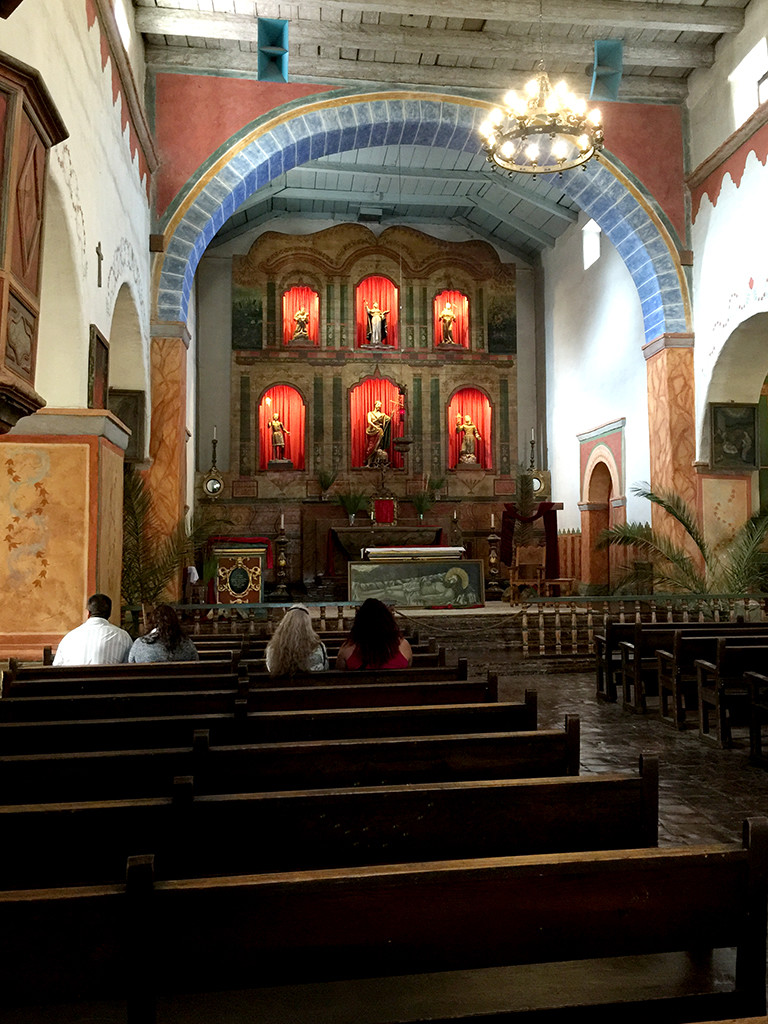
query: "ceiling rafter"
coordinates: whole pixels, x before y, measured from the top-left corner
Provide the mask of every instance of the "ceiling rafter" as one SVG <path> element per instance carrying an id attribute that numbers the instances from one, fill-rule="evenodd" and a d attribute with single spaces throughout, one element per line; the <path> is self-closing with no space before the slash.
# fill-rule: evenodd
<path id="1" fill-rule="evenodd" d="M 436 30 L 362 24 L 334 24 L 299 18 L 290 24 L 290 45 L 347 48 L 461 56 L 481 48 L 493 53 L 494 59 L 510 62 L 516 53 L 531 51 L 531 36 L 487 30 L 478 33 L 459 30 Z M 137 27 L 142 32 L 158 35 L 187 36 L 242 42 L 258 42 L 258 20 L 244 16 L 141 7 L 137 13 Z M 624 59 L 627 65 L 654 67 L 694 68 L 711 66 L 714 60 L 714 44 L 686 44 L 678 42 L 638 43 L 630 41 L 625 46 Z M 557 60 L 589 63 L 593 56 L 592 39 L 585 38 L 580 40 L 559 40 L 557 44 Z"/>

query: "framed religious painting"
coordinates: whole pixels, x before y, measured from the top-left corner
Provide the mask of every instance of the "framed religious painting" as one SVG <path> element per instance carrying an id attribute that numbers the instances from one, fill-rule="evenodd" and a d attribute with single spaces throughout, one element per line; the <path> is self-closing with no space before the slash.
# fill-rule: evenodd
<path id="1" fill-rule="evenodd" d="M 361 602 L 370 597 L 398 607 L 447 608 L 465 608 L 482 606 L 484 602 L 484 564 L 482 560 L 432 559 L 394 559 L 378 562 L 369 561 L 349 562 L 348 567 L 349 601 Z"/>
<path id="2" fill-rule="evenodd" d="M 748 471 L 758 469 L 758 443 L 757 404 L 710 404 L 711 432 L 711 469 L 738 470 Z"/>
<path id="3" fill-rule="evenodd" d="M 89 334 L 88 394 L 88 408 L 108 409 L 109 345 L 108 341 L 95 325 L 91 323 Z"/>

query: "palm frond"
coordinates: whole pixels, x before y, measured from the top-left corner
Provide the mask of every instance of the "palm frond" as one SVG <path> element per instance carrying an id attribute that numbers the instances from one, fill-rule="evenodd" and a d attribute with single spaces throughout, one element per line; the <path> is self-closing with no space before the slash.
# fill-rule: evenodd
<path id="1" fill-rule="evenodd" d="M 722 575 L 724 592 L 741 593 L 753 593 L 765 591 L 768 564 L 762 551 L 768 531 L 768 510 L 762 510 L 750 518 L 739 530 L 728 544 L 723 555 L 723 570 Z"/>
<path id="2" fill-rule="evenodd" d="M 693 512 L 682 498 L 673 492 L 661 490 L 654 492 L 648 485 L 642 484 L 632 488 L 632 493 L 647 500 L 663 509 L 682 526 L 699 550 L 705 562 L 709 560 L 710 555 L 708 547 L 696 520 Z"/>
<path id="3" fill-rule="evenodd" d="M 653 574 L 654 588 L 670 588 L 676 591 L 700 593 L 707 589 L 706 576 L 699 571 L 690 555 L 681 547 L 646 524 L 635 523 L 618 524 L 603 532 L 598 540 L 598 549 L 610 546 L 633 547 L 644 554 L 654 565 Z"/>

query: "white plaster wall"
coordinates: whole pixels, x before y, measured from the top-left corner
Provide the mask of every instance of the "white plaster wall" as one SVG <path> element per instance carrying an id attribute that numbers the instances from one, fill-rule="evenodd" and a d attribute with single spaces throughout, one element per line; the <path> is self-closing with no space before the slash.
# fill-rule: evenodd
<path id="1" fill-rule="evenodd" d="M 729 338 L 741 323 L 768 309 L 768 171 L 750 151 L 739 188 L 726 174 L 715 206 L 705 195 L 692 230 L 695 256 L 693 282 L 695 339 L 696 420 L 699 458 L 707 458 L 709 446 L 705 414 L 708 401 L 757 402 L 762 382 L 768 372 L 768 339 L 745 359 L 738 349 L 728 366 L 729 394 L 714 393 L 710 386 L 713 370 Z"/>
<path id="2" fill-rule="evenodd" d="M 736 123 L 731 102 L 731 85 L 728 80 L 729 76 L 760 39 L 768 35 L 768 0 L 751 0 L 745 11 L 745 26 L 740 33 L 724 36 L 717 47 L 715 64 L 712 68 L 695 70 L 688 79 L 689 88 L 690 164 L 691 169 L 695 168 L 713 153 L 740 125 Z"/>
<path id="3" fill-rule="evenodd" d="M 217 466 L 222 471 L 230 470 L 230 447 L 231 397 L 230 392 L 232 276 L 231 257 L 219 255 L 220 249 L 204 256 L 198 267 L 196 275 L 198 319 L 197 324 L 197 370 L 199 386 L 197 404 L 197 465 L 200 470 L 206 471 L 211 465 L 211 441 L 215 425 L 218 433 Z"/>
<path id="4" fill-rule="evenodd" d="M 121 96 L 113 105 L 111 61 L 102 72 L 98 21 L 89 30 L 85 0 L 71 0 L 52 4 L 46 0 L 26 0 L 2 25 L 2 50 L 39 71 L 69 131 L 69 138 L 51 151 L 48 176 L 68 221 L 70 252 L 49 246 L 44 251 L 36 388 L 50 406 L 85 406 L 87 398 L 88 324 L 93 323 L 107 336 L 121 285 L 128 284 L 136 304 L 145 353 L 149 342 L 149 209 L 144 182 L 139 179 L 138 162 L 131 159 L 129 130 L 121 132 Z M 62 286 L 61 265 L 68 263 L 72 269 L 65 282 L 69 292 L 64 303 L 56 299 Z M 96 247 L 100 242 L 103 255 L 102 288 L 98 288 Z M 78 291 L 73 304 L 71 290 Z"/>
<path id="5" fill-rule="evenodd" d="M 630 275 L 609 239 L 602 235 L 600 259 L 584 272 L 582 257 L 582 228 L 587 219 L 584 215 L 543 255 L 547 376 L 547 421 L 553 500 L 565 503 L 557 521 L 560 528 L 578 528 L 580 524 L 580 448 L 577 435 L 625 417 L 625 482 L 628 520 L 649 521 L 649 504 L 629 494 L 632 485 L 649 480 L 650 470 L 646 364 L 642 351 L 644 336 L 640 303 Z"/>

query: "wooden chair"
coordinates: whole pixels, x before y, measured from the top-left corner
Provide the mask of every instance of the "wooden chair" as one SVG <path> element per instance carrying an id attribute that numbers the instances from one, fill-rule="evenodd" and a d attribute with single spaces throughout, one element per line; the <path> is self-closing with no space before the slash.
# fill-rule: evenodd
<path id="1" fill-rule="evenodd" d="M 545 562 L 546 550 L 544 546 L 533 544 L 531 545 L 520 545 L 515 548 L 514 561 L 510 569 L 510 585 L 514 599 L 519 599 L 524 590 L 533 589 L 539 594 L 543 594 L 543 586 L 545 574 Z"/>

